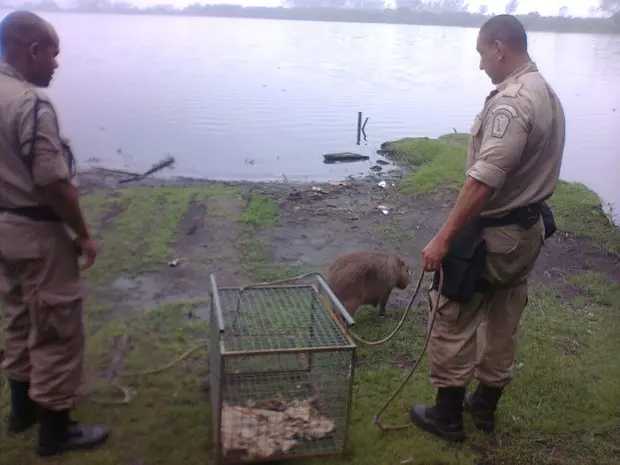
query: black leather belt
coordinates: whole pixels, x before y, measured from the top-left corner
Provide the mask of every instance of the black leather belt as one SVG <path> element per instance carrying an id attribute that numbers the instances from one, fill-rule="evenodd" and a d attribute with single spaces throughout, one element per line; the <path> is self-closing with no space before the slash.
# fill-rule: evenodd
<path id="1" fill-rule="evenodd" d="M 31 219 L 37 221 L 58 222 L 62 222 L 62 220 L 50 206 L 27 206 L 25 207 L 18 207 L 12 208 L 0 207 L 0 213 L 6 212 Z"/>
<path id="2" fill-rule="evenodd" d="M 520 207 L 501 217 L 480 217 L 476 220 L 481 228 L 488 228 L 505 226 L 517 224 L 528 230 L 537 223 L 540 217 L 543 207 L 542 203 L 538 203 L 523 207 Z"/>

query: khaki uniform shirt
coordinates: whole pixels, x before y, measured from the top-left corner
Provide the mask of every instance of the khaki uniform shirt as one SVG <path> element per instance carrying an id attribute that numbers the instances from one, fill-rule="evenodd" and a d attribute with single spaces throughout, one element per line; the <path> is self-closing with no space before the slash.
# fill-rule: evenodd
<path id="1" fill-rule="evenodd" d="M 501 216 L 517 208 L 546 200 L 554 193 L 559 177 L 565 141 L 565 116 L 560 100 L 540 73 L 535 63 L 529 62 L 511 75 L 488 96 L 482 111 L 477 115 L 470 131 L 471 136 L 466 165 L 466 174 L 493 188 L 494 192 L 481 216 Z"/>
<path id="2" fill-rule="evenodd" d="M 71 179 L 69 159 L 64 140 L 60 135 L 57 117 L 53 105 L 44 92 L 28 83 L 18 72 L 6 63 L 0 63 L 0 186 L 0 207 L 10 208 L 40 205 L 44 203 L 35 188 L 49 185 L 58 181 Z M 0 221 L 15 220 L 14 215 L 0 213 Z M 34 112 L 38 106 L 36 124 Z"/>

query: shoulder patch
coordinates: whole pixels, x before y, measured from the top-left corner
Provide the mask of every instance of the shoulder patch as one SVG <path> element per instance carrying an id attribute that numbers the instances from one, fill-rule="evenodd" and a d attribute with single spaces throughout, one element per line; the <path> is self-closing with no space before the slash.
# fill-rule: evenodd
<path id="1" fill-rule="evenodd" d="M 509 84 L 506 87 L 501 93 L 502 95 L 513 98 L 517 96 L 523 85 L 522 83 L 517 81 Z"/>
<path id="2" fill-rule="evenodd" d="M 502 110 L 509 113 L 513 118 L 517 118 L 519 115 L 516 109 L 511 105 L 504 103 L 502 103 L 497 105 L 490 111 L 494 114 Z"/>
<path id="3" fill-rule="evenodd" d="M 499 138 L 503 138 L 509 125 L 511 120 L 506 114 L 502 113 L 498 113 L 493 119 L 492 123 L 491 134 L 494 137 Z"/>

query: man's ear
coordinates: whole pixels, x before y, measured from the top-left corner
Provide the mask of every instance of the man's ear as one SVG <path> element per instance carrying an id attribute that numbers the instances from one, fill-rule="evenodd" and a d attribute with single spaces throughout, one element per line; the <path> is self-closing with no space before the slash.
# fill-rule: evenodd
<path id="1" fill-rule="evenodd" d="M 497 48 L 497 58 L 498 60 L 502 60 L 504 57 L 504 44 L 501 42 L 497 40 L 495 40 L 494 43 Z"/>
<path id="2" fill-rule="evenodd" d="M 29 47 L 30 56 L 36 61 L 38 61 L 38 53 L 40 46 L 41 45 L 37 42 L 33 42 Z"/>

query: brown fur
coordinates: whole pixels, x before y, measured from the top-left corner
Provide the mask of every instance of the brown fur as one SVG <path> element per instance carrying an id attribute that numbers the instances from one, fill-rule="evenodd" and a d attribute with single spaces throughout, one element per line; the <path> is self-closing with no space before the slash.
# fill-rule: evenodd
<path id="1" fill-rule="evenodd" d="M 379 316 L 383 317 L 385 313 L 385 306 L 394 287 L 405 289 L 410 283 L 410 270 L 403 258 L 396 253 L 390 252 L 368 251 L 358 251 L 343 255 L 336 259 L 329 268 L 327 282 L 336 296 L 351 315 L 355 313 L 359 306 L 370 304 L 375 307 L 379 306 Z"/>

